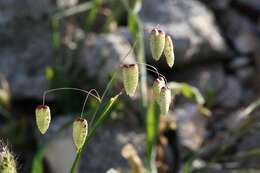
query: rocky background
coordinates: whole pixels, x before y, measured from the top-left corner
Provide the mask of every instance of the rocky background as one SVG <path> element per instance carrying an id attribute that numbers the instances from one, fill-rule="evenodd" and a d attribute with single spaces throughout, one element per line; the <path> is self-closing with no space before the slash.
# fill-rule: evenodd
<path id="1" fill-rule="evenodd" d="M 260 171 L 259 151 L 260 147 L 259 116 L 256 111 L 253 116 L 255 121 L 247 127 L 248 131 L 234 139 L 232 144 L 225 148 L 225 140 L 236 135 L 237 129 L 242 129 L 241 124 L 247 121 L 247 117 L 240 115 L 240 110 L 251 103 L 259 97 L 260 89 L 260 0 L 143 0 L 140 17 L 144 30 L 146 60 L 157 67 L 170 81 L 186 82 L 198 88 L 207 100 L 207 105 L 213 113 L 210 117 L 205 117 L 198 112 L 194 103 L 178 97 L 170 115 L 177 120 L 178 127 L 176 140 L 179 146 L 178 161 L 180 165 L 188 154 L 203 149 L 211 143 L 218 143 L 226 154 L 218 154 L 215 150 L 207 152 L 202 158 L 193 163 L 194 171 L 203 172 L 230 173 L 236 171 L 254 172 Z M 84 33 L 83 28 L 84 22 L 82 14 L 61 20 L 61 27 L 59 31 L 62 36 L 62 46 L 58 54 L 53 46 L 53 28 L 51 24 L 54 12 L 60 9 L 69 8 L 83 2 L 76 0 L 59 0 L 55 1 L 47 0 L 0 0 L 0 71 L 2 84 L 0 104 L 2 104 L 0 114 L 16 119 L 16 123 L 10 123 L 4 118 L 0 117 L 0 137 L 8 140 L 17 156 L 17 161 L 20 166 L 19 172 L 30 172 L 32 159 L 38 142 L 45 139 L 37 133 L 34 121 L 34 109 L 37 104 L 41 103 L 42 93 L 51 86 L 72 86 L 87 89 L 94 87 L 100 89 L 104 88 L 111 74 L 121 58 L 125 56 L 133 43 L 126 25 L 126 12 L 122 10 L 111 10 L 107 4 L 100 11 L 91 33 Z M 110 168 L 124 167 L 128 165 L 119 152 L 127 142 L 133 143 L 142 156 L 144 151 L 145 132 L 140 116 L 134 104 L 126 109 L 127 115 L 117 115 L 102 128 L 91 142 L 83 157 L 80 172 L 102 173 Z M 54 173 L 68 172 L 71 162 L 74 158 L 74 150 L 71 140 L 70 129 L 67 129 L 48 146 L 45 156 L 45 165 L 47 172 Z M 172 36 L 175 48 L 176 63 L 172 70 L 167 67 L 164 62 L 155 63 L 151 57 L 148 45 L 148 34 L 151 28 L 158 25 Z M 66 94 L 63 98 L 50 97 L 46 100 L 54 107 L 55 113 L 50 130 L 50 134 L 77 111 L 78 106 L 70 106 L 71 98 Z M 259 153 L 253 157 L 242 157 L 241 154 L 253 149 Z M 117 14 L 109 24 L 103 25 L 105 19 L 114 13 Z M 130 62 L 134 62 L 135 56 L 132 52 L 126 60 Z M 126 102 L 134 102 L 126 98 Z M 105 31 L 100 29 L 105 26 Z M 53 72 L 50 67 L 55 67 Z M 59 76 L 53 78 L 53 74 Z"/>

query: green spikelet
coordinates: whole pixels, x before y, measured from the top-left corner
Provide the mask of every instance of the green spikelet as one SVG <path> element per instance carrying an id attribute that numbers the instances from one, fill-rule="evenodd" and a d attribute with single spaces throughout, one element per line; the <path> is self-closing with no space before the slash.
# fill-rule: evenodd
<path id="1" fill-rule="evenodd" d="M 153 95 L 155 98 L 155 99 L 158 103 L 159 105 L 160 95 L 161 88 L 165 86 L 165 82 L 163 78 L 161 77 L 160 77 L 156 79 L 153 84 Z"/>
<path id="2" fill-rule="evenodd" d="M 136 64 L 125 64 L 121 66 L 122 68 L 123 78 L 123 82 L 125 90 L 127 94 L 127 95 L 132 96 L 133 96 L 135 92 L 138 85 L 139 75 L 138 69 L 138 65 Z"/>
<path id="3" fill-rule="evenodd" d="M 76 118 L 73 123 L 73 141 L 77 149 L 78 152 L 83 146 L 87 136 L 88 132 L 88 125 L 87 120 L 86 120 L 82 118 Z"/>
<path id="4" fill-rule="evenodd" d="M 151 32 L 149 37 L 150 47 L 153 59 L 155 59 L 157 61 L 159 60 L 163 52 L 165 44 L 165 35 L 164 31 L 163 31 L 159 29 L 154 28 Z"/>
<path id="5" fill-rule="evenodd" d="M 172 67 L 174 64 L 174 58 L 175 60 L 174 53 L 174 48 L 172 40 L 170 36 L 168 34 L 165 39 L 164 56 L 165 54 L 166 60 L 166 61 L 169 67 Z"/>
<path id="6" fill-rule="evenodd" d="M 160 94 L 160 100 L 159 104 L 162 116 L 163 115 L 167 115 L 168 113 L 171 102 L 171 92 L 169 88 L 167 87 L 162 87 Z"/>
<path id="7" fill-rule="evenodd" d="M 16 162 L 14 157 L 10 152 L 7 147 L 2 144 L 0 144 L 0 173 L 17 173 L 16 168 Z"/>
<path id="8" fill-rule="evenodd" d="M 37 126 L 39 130 L 42 134 L 45 134 L 49 127 L 49 126 L 51 119 L 51 115 L 49 107 L 45 105 L 39 105 L 36 109 L 35 113 L 36 115 L 36 120 Z"/>

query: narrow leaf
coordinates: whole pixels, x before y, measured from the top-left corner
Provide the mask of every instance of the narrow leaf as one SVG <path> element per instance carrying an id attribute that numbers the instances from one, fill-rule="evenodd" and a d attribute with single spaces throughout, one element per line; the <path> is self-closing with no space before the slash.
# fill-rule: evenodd
<path id="1" fill-rule="evenodd" d="M 148 108 L 146 116 L 146 135 L 147 133 L 146 142 L 146 156 L 149 163 L 151 163 L 152 159 L 152 155 L 153 151 L 156 141 L 158 133 L 159 119 L 160 113 L 159 109 L 159 105 L 157 104 L 155 100 L 151 102 Z"/>
<path id="2" fill-rule="evenodd" d="M 80 158 L 84 149 L 90 140 L 95 134 L 97 129 L 107 120 L 109 116 L 109 112 L 111 111 L 112 107 L 118 98 L 121 94 L 120 92 L 119 94 L 114 97 L 110 98 L 110 100 L 106 103 L 104 107 L 103 108 L 103 104 L 102 104 L 99 106 L 102 107 L 97 109 L 101 109 L 97 112 L 101 112 L 93 126 L 90 130 L 90 131 L 86 139 L 83 148 L 79 150 L 73 163 L 72 167 L 70 171 L 70 173 L 75 173 L 77 172 L 77 168 L 80 161 Z"/>

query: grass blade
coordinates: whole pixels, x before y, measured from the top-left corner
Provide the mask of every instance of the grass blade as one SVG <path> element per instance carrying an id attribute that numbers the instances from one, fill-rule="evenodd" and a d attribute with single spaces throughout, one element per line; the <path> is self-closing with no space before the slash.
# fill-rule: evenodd
<path id="1" fill-rule="evenodd" d="M 121 94 L 120 92 L 119 94 L 111 98 L 110 99 L 105 105 L 105 106 L 103 106 L 104 104 L 101 103 L 99 109 L 98 107 L 98 112 L 101 112 L 100 116 L 98 116 L 98 118 L 91 129 L 87 137 L 83 147 L 82 148 L 77 154 L 72 166 L 70 173 L 76 173 L 77 169 L 80 159 L 82 153 L 84 149 L 90 140 L 94 135 L 95 134 L 97 129 L 106 121 L 109 116 L 109 112 L 111 111 L 112 107 L 118 98 Z"/>
<path id="2" fill-rule="evenodd" d="M 149 165 L 152 164 L 153 160 L 153 154 L 154 148 L 158 134 L 159 120 L 160 113 L 158 103 L 157 105 L 156 101 L 152 101 L 149 106 L 147 111 L 146 118 L 146 135 L 147 133 L 146 142 L 146 154 L 147 160 Z M 151 166 L 150 167 L 151 169 Z"/>

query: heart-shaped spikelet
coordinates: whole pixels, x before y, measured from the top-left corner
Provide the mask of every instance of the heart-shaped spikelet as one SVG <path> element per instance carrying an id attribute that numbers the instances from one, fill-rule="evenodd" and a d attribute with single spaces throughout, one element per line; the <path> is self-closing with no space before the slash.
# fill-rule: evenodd
<path id="1" fill-rule="evenodd" d="M 133 96 L 135 92 L 138 85 L 139 78 L 139 74 L 138 65 L 136 64 L 124 64 L 120 67 L 122 68 L 123 82 L 125 90 L 128 96 Z"/>
<path id="2" fill-rule="evenodd" d="M 165 32 L 159 29 L 155 28 L 151 31 L 149 38 L 150 46 L 150 47 L 153 59 L 155 59 L 157 61 L 159 60 L 163 52 L 165 44 Z"/>
<path id="3" fill-rule="evenodd" d="M 49 107 L 45 105 L 41 105 L 37 106 L 35 113 L 36 117 L 36 123 L 39 130 L 42 134 L 45 134 L 49 127 L 49 126 L 51 119 L 51 115 Z"/>
<path id="4" fill-rule="evenodd" d="M 168 34 L 165 39 L 164 56 L 165 54 L 166 60 L 166 61 L 169 67 L 172 67 L 174 64 L 174 58 L 175 60 L 174 53 L 174 48 L 172 40 L 170 36 Z"/>
<path id="5" fill-rule="evenodd" d="M 171 90 L 166 86 L 164 87 L 162 87 L 160 93 L 160 100 L 159 104 L 161 113 L 163 115 L 167 115 L 168 113 L 171 102 Z"/>
<path id="6" fill-rule="evenodd" d="M 75 119 L 73 123 L 73 141 L 77 149 L 78 152 L 83 146 L 87 136 L 88 132 L 88 125 L 87 120 L 79 117 Z"/>
<path id="7" fill-rule="evenodd" d="M 153 86 L 153 95 L 155 98 L 155 99 L 159 105 L 160 95 L 161 88 L 165 86 L 165 82 L 163 78 L 161 77 L 159 77 L 154 81 Z"/>

